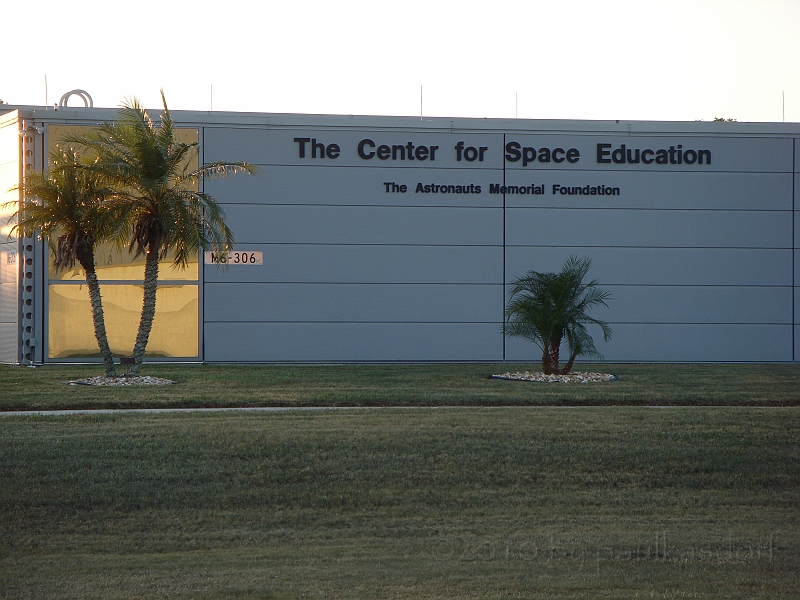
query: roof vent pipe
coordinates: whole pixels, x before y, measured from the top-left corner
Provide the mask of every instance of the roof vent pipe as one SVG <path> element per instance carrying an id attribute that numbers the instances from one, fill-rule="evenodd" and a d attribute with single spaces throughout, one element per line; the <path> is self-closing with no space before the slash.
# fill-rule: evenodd
<path id="1" fill-rule="evenodd" d="M 84 103 L 84 107 L 93 107 L 93 101 L 89 93 L 83 90 L 79 89 L 75 89 L 64 94 L 60 99 L 59 103 L 59 107 L 67 107 L 67 103 L 69 99 L 72 95 L 77 95 L 82 99 Z"/>

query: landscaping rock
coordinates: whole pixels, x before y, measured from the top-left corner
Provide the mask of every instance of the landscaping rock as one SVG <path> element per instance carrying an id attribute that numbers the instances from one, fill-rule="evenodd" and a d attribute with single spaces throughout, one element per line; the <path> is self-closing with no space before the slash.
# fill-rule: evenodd
<path id="1" fill-rule="evenodd" d="M 558 383 L 597 383 L 608 382 L 617 380 L 616 376 L 612 374 L 589 372 L 584 373 L 580 372 L 575 372 L 565 375 L 546 375 L 540 372 L 509 372 L 498 375 L 492 375 L 491 378 L 498 379 L 522 381 L 535 382 Z"/>
<path id="2" fill-rule="evenodd" d="M 123 376 L 113 377 L 97 376 L 89 378 L 77 380 L 69 382 L 69 385 L 111 386 L 131 386 L 154 385 L 163 385 L 174 384 L 175 382 L 171 380 L 161 378 L 146 376 Z"/>

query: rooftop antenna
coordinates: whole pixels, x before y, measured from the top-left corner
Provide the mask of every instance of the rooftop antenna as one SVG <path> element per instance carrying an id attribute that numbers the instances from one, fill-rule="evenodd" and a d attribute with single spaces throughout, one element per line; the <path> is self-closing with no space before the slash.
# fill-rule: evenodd
<path id="1" fill-rule="evenodd" d="M 45 96 L 46 98 L 45 103 L 45 107 L 49 106 L 48 94 L 48 90 L 47 77 L 45 73 L 44 77 L 45 87 Z"/>
<path id="2" fill-rule="evenodd" d="M 782 91 L 782 114 L 783 122 L 785 122 L 785 91 L 786 90 Z"/>
<path id="3" fill-rule="evenodd" d="M 424 120 L 423 119 L 423 94 L 422 85 L 420 85 L 420 121 Z"/>
<path id="4" fill-rule="evenodd" d="M 210 111 L 213 111 L 213 84 L 210 84 Z"/>
<path id="5" fill-rule="evenodd" d="M 518 92 L 515 92 L 515 118 L 518 118 Z"/>

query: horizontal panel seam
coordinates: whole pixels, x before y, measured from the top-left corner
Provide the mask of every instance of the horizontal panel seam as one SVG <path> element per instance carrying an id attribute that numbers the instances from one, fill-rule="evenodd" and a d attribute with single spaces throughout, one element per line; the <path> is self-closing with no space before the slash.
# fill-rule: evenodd
<path id="1" fill-rule="evenodd" d="M 701 212 L 718 213 L 722 212 L 739 213 L 794 213 L 792 209 L 757 209 L 733 208 L 683 207 L 668 208 L 658 207 L 623 206 L 520 206 L 508 205 L 507 209 L 518 210 L 556 210 L 588 212 L 593 211 L 627 211 L 650 212 Z M 225 202 L 217 199 L 219 204 L 227 208 L 234 207 L 290 207 L 303 208 L 308 207 L 374 209 L 400 208 L 405 209 L 435 209 L 503 210 L 503 206 L 477 205 L 449 205 L 385 204 L 349 204 L 312 202 L 306 203 L 256 202 Z"/>
<path id="2" fill-rule="evenodd" d="M 686 250 L 690 249 L 705 250 L 711 249 L 732 250 L 771 250 L 792 251 L 793 247 L 781 246 L 679 246 L 632 245 L 607 245 L 601 244 L 583 245 L 555 246 L 544 244 L 507 244 L 507 248 L 548 248 L 552 249 L 559 248 L 612 248 L 629 249 L 633 248 L 648 249 L 665 249 Z"/>
<path id="3" fill-rule="evenodd" d="M 251 285 L 331 285 L 354 286 L 431 286 L 452 287 L 471 286 L 494 287 L 502 287 L 506 284 L 500 282 L 471 282 L 423 281 L 348 281 L 316 280 L 305 281 L 275 280 L 210 280 L 206 279 L 205 286 Z M 684 288 L 693 289 L 702 288 L 786 290 L 791 290 L 793 284 L 690 284 L 614 283 L 603 281 L 600 287 L 653 288 Z M 66 283 L 79 283 L 77 282 L 62 282 Z"/>
<path id="4" fill-rule="evenodd" d="M 345 320 L 318 320 L 314 321 L 306 320 L 216 320 L 205 319 L 206 324 L 216 324 L 235 323 L 248 325 L 261 324 L 355 324 L 369 325 L 373 324 L 378 325 L 389 324 L 414 325 L 502 325 L 503 321 L 496 320 L 486 321 L 419 321 L 409 320 L 405 321 Z M 694 326 L 698 325 L 719 326 L 745 326 L 794 327 L 793 322 L 767 322 L 727 321 L 721 322 L 697 321 L 608 321 L 608 325 L 641 325 L 672 326 L 687 325 Z M 499 330 L 497 335 L 503 335 Z"/>
<path id="5" fill-rule="evenodd" d="M 177 286 L 199 286 L 198 280 L 162 280 L 158 279 L 158 286 L 168 286 L 172 287 Z M 108 280 L 98 279 L 98 283 L 102 285 L 120 285 L 143 286 L 143 282 L 134 280 Z M 47 285 L 87 285 L 86 280 L 58 280 L 50 279 Z"/>
<path id="6" fill-rule="evenodd" d="M 543 206 L 507 206 L 508 210 L 556 210 L 588 212 L 595 211 L 616 211 L 649 212 L 701 212 L 718 213 L 722 212 L 739 213 L 793 213 L 793 209 L 751 209 L 729 208 L 671 208 L 649 207 L 599 207 L 595 206 L 583 207 Z"/>
<path id="7" fill-rule="evenodd" d="M 364 243 L 311 242 L 244 242 L 238 241 L 237 247 L 247 244 L 263 246 L 304 246 L 311 247 L 322 246 L 359 247 L 407 247 L 438 248 L 442 247 L 447 248 L 465 247 L 486 248 L 503 248 L 502 243 L 496 244 L 437 244 L 411 243 L 405 244 L 385 242 L 387 243 L 363 242 Z"/>
<path id="8" fill-rule="evenodd" d="M 348 281 L 254 281 L 233 281 L 229 280 L 223 281 L 210 281 L 206 280 L 206 285 L 229 285 L 234 283 L 238 285 L 251 284 L 257 284 L 261 285 L 265 284 L 296 285 L 349 285 L 372 286 L 378 285 L 389 286 L 408 286 L 412 285 L 427 286 L 473 286 L 496 287 L 503 287 L 504 283 L 498 282 L 410 282 Z"/>
<path id="9" fill-rule="evenodd" d="M 230 323 L 253 324 L 261 323 L 266 324 L 372 324 L 402 324 L 443 325 L 494 325 L 501 326 L 503 321 L 490 320 L 484 321 L 416 321 L 412 320 L 404 321 L 380 321 L 330 320 L 307 321 L 299 320 L 206 320 L 205 323 Z M 498 328 L 498 336 L 502 334 Z"/>

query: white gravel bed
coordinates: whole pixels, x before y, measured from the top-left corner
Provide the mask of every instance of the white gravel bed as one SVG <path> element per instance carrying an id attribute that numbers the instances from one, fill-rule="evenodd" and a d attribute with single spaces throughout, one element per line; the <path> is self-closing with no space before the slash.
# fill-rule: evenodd
<path id="1" fill-rule="evenodd" d="M 113 377 L 98 376 L 68 382 L 71 385 L 108 386 L 131 386 L 154 385 L 163 385 L 174 384 L 174 381 L 166 379 L 148 376 L 123 376 Z"/>
<path id="2" fill-rule="evenodd" d="M 509 372 L 498 375 L 493 375 L 492 378 L 499 379 L 534 382 L 557 383 L 598 383 L 614 381 L 618 378 L 612 374 L 592 372 L 575 372 L 565 375 L 546 375 L 541 372 Z"/>

